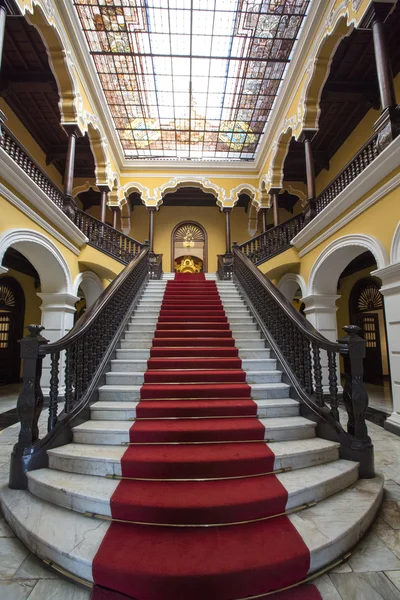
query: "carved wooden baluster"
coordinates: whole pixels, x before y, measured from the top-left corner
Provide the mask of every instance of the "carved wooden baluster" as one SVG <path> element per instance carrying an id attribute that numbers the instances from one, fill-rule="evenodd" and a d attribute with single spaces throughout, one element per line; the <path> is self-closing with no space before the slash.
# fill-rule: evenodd
<path id="1" fill-rule="evenodd" d="M 338 398 L 337 373 L 336 352 L 328 352 L 328 368 L 329 380 L 330 402 L 331 408 L 330 413 L 339 423 Z"/>
<path id="2" fill-rule="evenodd" d="M 312 344 L 313 358 L 314 373 L 315 391 L 316 398 L 318 406 L 324 406 L 323 392 L 322 379 L 322 373 L 320 353 L 319 347 L 314 343 Z"/>
<path id="3" fill-rule="evenodd" d="M 48 431 L 51 431 L 57 423 L 58 399 L 59 391 L 59 372 L 60 352 L 56 352 L 53 354 L 51 354 L 51 373 L 50 378 L 49 401 L 49 408 L 48 427 Z"/>
<path id="4" fill-rule="evenodd" d="M 72 410 L 74 404 L 75 386 L 74 388 L 75 372 L 75 345 L 68 347 L 66 352 L 65 371 L 65 412 L 68 413 Z"/>

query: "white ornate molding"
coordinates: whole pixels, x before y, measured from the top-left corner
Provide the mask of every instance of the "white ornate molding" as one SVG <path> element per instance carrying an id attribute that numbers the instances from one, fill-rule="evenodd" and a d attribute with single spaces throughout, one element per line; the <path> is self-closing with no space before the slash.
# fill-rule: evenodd
<path id="1" fill-rule="evenodd" d="M 63 223 L 61 225 L 61 216 L 57 214 L 57 219 L 52 219 L 55 224 L 73 241 L 75 241 L 76 245 L 64 236 L 47 221 L 30 208 L 26 203 L 7 188 L 4 184 L 0 183 L 0 194 L 7 200 L 56 239 L 76 255 L 79 256 L 81 248 L 88 242 L 88 238 L 71 222 L 65 214 L 61 211 Z M 34 198 L 34 191 L 33 189 L 29 197 L 31 203 Z M 44 212 L 51 217 L 51 211 L 45 211 L 43 207 L 40 212 Z M 0 166 L 1 164 L 1 149 L 0 154 Z M 71 235 L 71 226 L 74 228 Z M 44 193 L 42 194 L 50 201 Z M 69 222 L 64 224 L 64 220 Z"/>
<path id="2" fill-rule="evenodd" d="M 224 189 L 218 186 L 206 177 L 188 176 L 180 176 L 178 177 L 172 177 L 169 181 L 154 189 L 154 194 L 153 198 L 157 206 L 160 206 L 163 202 L 163 197 L 168 193 L 172 193 L 181 187 L 194 187 L 202 189 L 204 192 L 213 194 L 216 198 L 216 204 L 222 208 L 226 202 L 226 193 Z"/>
<path id="3" fill-rule="evenodd" d="M 33 265 L 36 269 L 39 275 L 44 293 L 59 293 L 70 294 L 72 289 L 72 280 L 70 270 L 67 262 L 63 255 L 54 243 L 47 237 L 43 234 L 37 231 L 29 229 L 9 229 L 0 234 L 0 263 L 1 265 L 5 252 L 11 247 L 16 246 Z M 53 289 L 58 288 L 56 292 Z"/>
<path id="4" fill-rule="evenodd" d="M 322 290 L 317 288 L 321 288 L 321 281 L 323 288 L 331 287 L 336 287 L 338 278 L 344 267 L 338 259 L 340 250 L 346 249 L 346 264 L 365 250 L 369 250 L 375 258 L 378 268 L 385 268 L 389 263 L 389 258 L 383 244 L 377 239 L 372 236 L 361 234 L 350 234 L 335 240 L 326 247 L 317 258 L 311 270 L 309 277 L 307 293 L 310 296 L 326 293 L 326 289 Z M 332 264 L 328 269 L 327 260 L 335 254 L 337 255 L 336 261 L 337 273 L 332 271 Z M 352 253 L 350 249 L 356 249 L 357 251 Z"/>
<path id="5" fill-rule="evenodd" d="M 355 204 L 360 198 L 366 194 L 386 176 L 400 165 L 400 135 L 359 175 L 329 204 L 305 227 L 290 241 L 297 249 L 303 248 L 299 253 L 300 257 L 304 255 L 367 209 L 387 194 L 400 185 L 400 174 L 396 175 L 349 213 L 305 248 L 303 246 L 334 221 L 345 211 Z"/>
<path id="6" fill-rule="evenodd" d="M 395 294 L 400 292 L 400 262 L 396 262 L 385 267 L 371 272 L 371 275 L 379 278 L 383 281 L 380 290 L 383 296 L 387 296 Z"/>

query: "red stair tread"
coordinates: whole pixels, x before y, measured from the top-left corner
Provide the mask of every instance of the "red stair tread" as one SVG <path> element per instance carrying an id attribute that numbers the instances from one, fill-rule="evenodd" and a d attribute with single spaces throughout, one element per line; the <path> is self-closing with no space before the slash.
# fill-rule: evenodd
<path id="1" fill-rule="evenodd" d="M 177 314 L 173 314 L 161 312 L 159 316 L 158 323 L 163 323 L 170 322 L 168 323 L 177 322 L 182 323 L 187 322 L 196 323 L 194 322 L 223 323 L 227 323 L 227 318 L 222 312 L 219 314 L 210 314 L 198 315 L 196 316 L 192 314 L 188 315 Z"/>
<path id="2" fill-rule="evenodd" d="M 213 419 L 185 419 L 136 421 L 132 426 L 130 432 L 130 442 L 166 442 L 177 441 L 181 442 L 232 441 L 236 441 L 263 440 L 265 435 L 265 429 L 261 422 L 255 417 L 243 418 L 234 418 L 234 425 L 231 419 L 227 418 Z"/>
<path id="3" fill-rule="evenodd" d="M 221 337 L 232 338 L 232 333 L 229 329 L 225 330 L 209 329 L 185 329 L 179 328 L 181 329 L 155 330 L 155 338 L 166 337 L 207 337 Z"/>
<path id="4" fill-rule="evenodd" d="M 138 418 L 168 417 L 213 416 L 257 415 L 257 405 L 253 400 L 231 399 L 201 399 L 199 400 L 186 400 L 170 401 L 166 400 L 158 401 L 142 401 L 137 405 L 136 412 Z"/>
<path id="5" fill-rule="evenodd" d="M 131 446 L 128 447 L 121 460 L 122 476 L 127 477 L 166 479 L 187 479 L 233 477 L 240 477 L 271 472 L 274 468 L 274 454 L 265 442 L 245 444 L 232 442 L 227 444 Z"/>
<path id="6" fill-rule="evenodd" d="M 211 322 L 207 319 L 202 319 L 204 320 L 198 322 L 194 320 L 194 322 L 189 319 L 182 322 L 162 322 L 158 321 L 156 328 L 156 331 L 171 330 L 177 331 L 176 330 L 178 326 L 180 331 L 193 330 L 211 330 L 215 331 L 226 330 L 230 330 L 230 326 L 227 321 L 223 322 Z"/>
<path id="7" fill-rule="evenodd" d="M 149 358 L 147 365 L 149 370 L 158 369 L 167 369 L 171 368 L 176 369 L 206 369 L 212 367 L 216 369 L 240 369 L 242 364 L 241 359 L 237 357 L 227 358 L 222 357 L 218 358 L 216 357 L 210 358 L 206 355 L 205 357 L 189 358 L 188 357 L 182 358 L 171 357 L 159 358 Z"/>
<path id="8" fill-rule="evenodd" d="M 205 398 L 209 397 L 224 398 L 231 397 L 250 398 L 251 388 L 249 385 L 242 383 L 232 383 L 224 384 L 220 383 L 208 384 L 174 384 L 144 384 L 140 391 L 141 399 L 176 398 Z"/>
<path id="9" fill-rule="evenodd" d="M 150 350 L 150 357 L 168 357 L 166 358 L 176 357 L 237 357 L 239 352 L 237 348 L 232 345 L 232 347 L 210 347 L 206 346 L 192 347 L 152 347 Z"/>
<path id="10" fill-rule="evenodd" d="M 110 502 L 113 518 L 153 523 L 194 524 L 231 523 L 238 521 L 257 519 L 284 512 L 286 506 L 288 494 L 286 490 L 276 477 L 269 475 L 257 478 L 202 482 L 176 482 L 172 483 L 156 481 L 151 482 L 131 481 L 115 491 Z"/>
<path id="11" fill-rule="evenodd" d="M 217 382 L 229 383 L 246 382 L 246 373 L 240 369 L 221 370 L 211 369 L 206 370 L 182 369 L 177 368 L 168 370 L 149 370 L 144 373 L 144 383 L 176 383 L 181 382 L 194 383 Z"/>
<path id="12" fill-rule="evenodd" d="M 96 583 L 107 586 L 112 579 L 115 589 L 142 600 L 163 600 L 176 598 L 192 600 L 229 600 L 262 593 L 294 583 L 308 571 L 310 562 L 309 552 L 300 536 L 286 518 L 279 517 L 272 520 L 238 526 L 188 529 L 164 528 L 161 536 L 158 528 L 127 524 L 114 523 L 107 532 L 103 543 L 98 552 L 93 567 L 93 572 Z M 112 565 L 108 559 L 113 556 Z"/>
<path id="13" fill-rule="evenodd" d="M 193 347 L 200 346 L 206 346 L 208 347 L 213 345 L 213 343 L 217 346 L 230 346 L 234 347 L 235 343 L 233 338 L 213 337 L 190 337 L 172 336 L 170 337 L 159 337 L 153 339 L 153 346 L 162 347 L 178 346 L 179 347 L 189 346 Z"/>

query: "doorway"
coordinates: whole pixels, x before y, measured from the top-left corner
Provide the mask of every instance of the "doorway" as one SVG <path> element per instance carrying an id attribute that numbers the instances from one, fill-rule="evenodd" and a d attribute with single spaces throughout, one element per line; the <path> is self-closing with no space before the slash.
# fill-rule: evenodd
<path id="1" fill-rule="evenodd" d="M 25 303 L 25 298 L 23 290 L 18 281 L 11 277 L 4 277 L 0 279 L 0 385 L 5 385 L 19 382 L 20 376 L 20 347 L 17 341 L 23 337 Z"/>
<path id="2" fill-rule="evenodd" d="M 171 238 L 171 272 L 177 272 L 196 273 L 203 272 L 207 272 L 208 267 L 207 254 L 207 235 L 205 229 L 198 222 L 184 222 L 178 224 L 173 230 Z"/>

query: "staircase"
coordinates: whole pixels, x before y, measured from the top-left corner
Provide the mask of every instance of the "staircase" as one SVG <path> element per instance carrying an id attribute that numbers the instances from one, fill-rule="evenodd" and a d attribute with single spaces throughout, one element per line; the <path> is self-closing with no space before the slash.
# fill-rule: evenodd
<path id="1" fill-rule="evenodd" d="M 140 600 L 228 600 L 251 597 L 297 583 L 345 555 L 371 525 L 382 499 L 382 477 L 358 480 L 358 464 L 339 458 L 339 444 L 316 436 L 316 423 L 301 416 L 300 405 L 294 398 L 249 311 L 234 283 L 188 277 L 172 281 L 168 273 L 162 280 L 149 282 L 120 342 L 97 401 L 91 407 L 91 419 L 73 429 L 73 443 L 49 450 L 49 468 L 28 472 L 29 490 L 1 489 L 3 514 L 19 537 L 34 553 L 84 580 Z"/>

